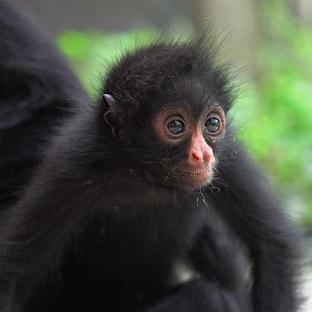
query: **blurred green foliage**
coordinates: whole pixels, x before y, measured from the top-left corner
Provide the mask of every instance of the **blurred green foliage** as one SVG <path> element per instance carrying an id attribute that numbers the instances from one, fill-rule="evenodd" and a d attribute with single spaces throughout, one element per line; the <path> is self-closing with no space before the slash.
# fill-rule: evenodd
<path id="1" fill-rule="evenodd" d="M 103 33 L 93 32 L 85 33 L 72 31 L 62 34 L 58 39 L 59 46 L 66 56 L 72 61 L 77 72 L 86 88 L 90 93 L 92 97 L 97 97 L 101 83 L 101 82 L 110 66 L 120 58 L 123 54 L 147 43 L 158 36 L 155 31 L 148 29 L 143 29 L 143 30 L 121 33 Z"/>
<path id="2" fill-rule="evenodd" d="M 296 20 L 284 3 L 280 1 L 265 1 L 262 8 L 262 22 L 263 40 L 259 48 L 257 58 L 258 81 L 250 90 L 251 94 L 241 99 L 237 106 L 236 123 L 244 125 L 240 130 L 240 136 L 248 145 L 250 149 L 259 160 L 270 172 L 274 182 L 279 186 L 286 204 L 291 210 L 295 211 L 301 222 L 306 225 L 308 230 L 312 231 L 312 56 L 312 28 Z M 246 121 L 246 116 L 250 122 Z"/>
<path id="3" fill-rule="evenodd" d="M 262 9 L 262 15 L 264 39 L 259 47 L 257 58 L 257 65 L 258 79 L 253 83 L 249 83 L 244 86 L 236 105 L 232 112 L 240 137 L 255 156 L 271 174 L 273 183 L 278 185 L 286 205 L 299 217 L 301 222 L 312 231 L 312 29 L 297 22 L 281 1 L 264 2 Z M 97 96 L 103 75 L 112 63 L 119 59 L 125 52 L 149 42 L 158 35 L 155 31 L 146 29 L 138 31 L 113 34 L 109 33 L 90 33 L 68 32 L 59 37 L 58 42 L 65 55 L 70 58 L 87 89 L 93 97 Z"/>

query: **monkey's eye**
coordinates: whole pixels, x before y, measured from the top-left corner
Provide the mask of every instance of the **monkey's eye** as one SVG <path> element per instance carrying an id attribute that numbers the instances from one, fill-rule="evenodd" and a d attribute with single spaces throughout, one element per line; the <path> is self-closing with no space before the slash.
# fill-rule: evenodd
<path id="1" fill-rule="evenodd" d="M 178 119 L 173 119 L 175 120 L 171 120 L 167 125 L 167 129 L 169 132 L 171 134 L 175 136 L 181 135 L 181 134 L 185 132 L 186 128 L 185 125 L 182 120 Z"/>
<path id="2" fill-rule="evenodd" d="M 205 126 L 208 132 L 213 133 L 217 133 L 221 128 L 221 121 L 218 117 L 214 116 L 212 116 L 208 118 L 205 124 Z"/>

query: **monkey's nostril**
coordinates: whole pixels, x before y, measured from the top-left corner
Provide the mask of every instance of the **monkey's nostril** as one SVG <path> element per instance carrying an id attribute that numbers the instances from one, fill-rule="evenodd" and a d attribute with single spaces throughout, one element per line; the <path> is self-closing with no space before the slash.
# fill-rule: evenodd
<path id="1" fill-rule="evenodd" d="M 191 156 L 191 160 L 196 163 L 201 163 L 203 160 L 203 155 L 200 155 L 202 154 L 196 152 L 192 152 Z"/>

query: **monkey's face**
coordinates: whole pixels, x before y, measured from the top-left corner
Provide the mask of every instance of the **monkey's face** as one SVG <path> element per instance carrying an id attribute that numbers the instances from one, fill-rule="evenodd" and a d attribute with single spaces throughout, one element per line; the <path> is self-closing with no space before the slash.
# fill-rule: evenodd
<path id="1" fill-rule="evenodd" d="M 217 161 L 215 150 L 225 134 L 226 123 L 225 114 L 222 107 L 218 104 L 194 106 L 187 103 L 177 105 L 173 104 L 157 105 L 158 109 L 151 111 L 150 107 L 145 110 L 141 108 L 132 114 L 123 114 L 122 109 L 111 95 L 105 94 L 105 99 L 109 107 L 104 116 L 106 123 L 110 126 L 112 133 L 120 147 L 123 155 L 137 163 L 137 166 L 143 168 L 147 178 L 154 183 L 167 186 L 193 190 L 199 189 L 211 182 Z"/>
<path id="2" fill-rule="evenodd" d="M 213 65 L 212 57 L 207 50 L 207 46 L 200 40 L 194 44 L 187 43 L 182 45 L 157 43 L 150 47 L 141 49 L 125 58 L 113 68 L 105 82 L 104 91 L 105 95 L 104 112 L 105 120 L 110 127 L 113 135 L 118 141 L 121 157 L 125 158 L 131 165 L 144 168 L 142 176 L 146 176 L 152 183 L 172 187 L 194 190 L 206 185 L 212 180 L 214 169 L 223 156 L 222 151 L 226 147 L 225 140 L 222 139 L 225 133 L 225 114 L 231 106 L 233 100 L 232 91 L 232 85 L 227 76 L 227 71 Z"/>
<path id="3" fill-rule="evenodd" d="M 187 189 L 198 189 L 208 184 L 212 180 L 214 170 L 217 160 L 214 152 L 214 148 L 224 136 L 226 123 L 224 111 L 218 104 L 204 109 L 199 116 L 192 114 L 191 110 L 181 107 L 176 107 L 172 106 L 161 109 L 154 117 L 152 121 L 152 126 L 158 139 L 160 144 L 159 153 L 166 150 L 168 157 L 168 161 L 166 161 L 166 154 L 163 152 L 162 156 L 163 161 L 162 166 L 163 182 L 170 184 L 175 184 Z"/>

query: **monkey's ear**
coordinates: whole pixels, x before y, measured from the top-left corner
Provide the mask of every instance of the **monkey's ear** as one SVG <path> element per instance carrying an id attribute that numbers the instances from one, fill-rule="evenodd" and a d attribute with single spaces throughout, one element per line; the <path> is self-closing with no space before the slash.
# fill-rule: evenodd
<path id="1" fill-rule="evenodd" d="M 121 121 L 120 108 L 112 94 L 104 94 L 103 97 L 104 101 L 108 104 L 109 108 L 104 114 L 104 119 L 111 129 L 113 136 L 117 139 L 121 138 L 120 137 L 120 129 Z"/>

